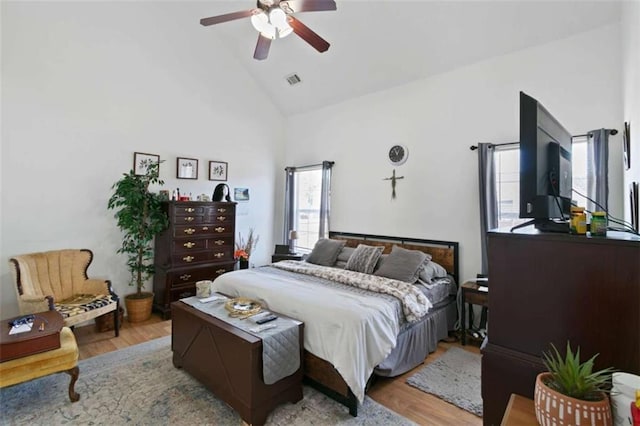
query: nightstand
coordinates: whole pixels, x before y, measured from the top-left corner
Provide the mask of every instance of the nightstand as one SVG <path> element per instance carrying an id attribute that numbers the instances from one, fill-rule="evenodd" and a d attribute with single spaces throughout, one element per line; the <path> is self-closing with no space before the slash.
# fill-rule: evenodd
<path id="1" fill-rule="evenodd" d="M 301 254 L 297 254 L 293 253 L 295 254 L 273 254 L 272 257 L 272 263 L 274 263 L 285 260 L 298 260 L 298 261 L 303 259 L 303 255 Z"/>
<path id="2" fill-rule="evenodd" d="M 481 286 L 474 281 L 468 281 L 463 283 L 461 287 L 462 296 L 461 319 L 461 330 L 462 334 L 461 341 L 462 345 L 466 345 L 466 331 L 467 327 L 466 312 L 466 304 L 472 305 L 473 304 L 480 305 L 487 308 L 489 307 L 489 296 L 488 291 L 484 291 L 480 290 Z M 470 310 L 473 307 L 469 306 Z"/>

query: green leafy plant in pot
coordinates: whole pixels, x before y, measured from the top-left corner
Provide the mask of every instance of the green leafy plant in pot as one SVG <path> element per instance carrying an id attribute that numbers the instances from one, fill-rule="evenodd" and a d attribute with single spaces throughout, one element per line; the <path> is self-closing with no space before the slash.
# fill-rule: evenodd
<path id="1" fill-rule="evenodd" d="M 162 200 L 158 194 L 149 192 L 149 186 L 153 184 L 164 185 L 163 181 L 159 179 L 159 162 L 146 162 L 146 174 L 138 175 L 132 170 L 115 183 L 112 188 L 114 192 L 108 202 L 108 209 L 116 210 L 115 216 L 118 226 L 123 233 L 122 245 L 116 252 L 127 255 L 127 266 L 131 274 L 130 285 L 137 287 L 136 293 L 125 296 L 125 303 L 127 307 L 127 317 L 130 322 L 144 321 L 150 317 L 153 298 L 153 293 L 143 292 L 144 284 L 154 274 L 153 255 L 153 238 L 168 227 L 168 219 L 161 207 Z"/>
<path id="2" fill-rule="evenodd" d="M 572 425 L 576 424 L 598 426 L 607 426 L 612 425 L 611 408 L 607 393 L 610 388 L 612 374 L 615 369 L 609 368 L 593 372 L 594 361 L 598 354 L 584 362 L 580 362 L 580 347 L 574 354 L 568 341 L 567 343 L 566 354 L 562 356 L 552 343 L 550 352 L 543 354 L 543 360 L 548 372 L 541 373 L 536 377 L 535 392 L 535 404 L 536 418 L 541 425 L 554 424 Z"/>

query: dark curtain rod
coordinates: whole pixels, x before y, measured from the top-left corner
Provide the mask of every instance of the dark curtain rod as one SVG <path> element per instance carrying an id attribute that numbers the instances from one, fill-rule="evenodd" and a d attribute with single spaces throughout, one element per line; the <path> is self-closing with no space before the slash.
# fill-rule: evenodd
<path id="1" fill-rule="evenodd" d="M 509 143 L 491 144 L 491 146 L 502 146 L 515 145 L 519 145 L 519 142 L 507 142 Z M 585 137 L 593 137 L 592 133 L 588 133 L 586 134 L 574 135 L 573 134 L 572 139 L 576 138 Z M 618 133 L 617 129 L 608 129 L 610 134 L 612 135 L 616 135 Z M 473 151 L 478 149 L 478 145 L 473 145 L 469 147 L 471 148 L 469 149 Z"/>

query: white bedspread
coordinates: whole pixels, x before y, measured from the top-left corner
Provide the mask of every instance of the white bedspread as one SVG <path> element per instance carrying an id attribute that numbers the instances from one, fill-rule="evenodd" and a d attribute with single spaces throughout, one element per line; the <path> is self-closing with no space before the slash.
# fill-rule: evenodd
<path id="1" fill-rule="evenodd" d="M 331 363 L 337 370 L 360 402 L 364 399 L 366 383 L 374 368 L 386 358 L 395 346 L 400 326 L 395 305 L 384 298 L 368 296 L 296 278 L 295 274 L 273 274 L 259 271 L 263 268 L 257 268 L 229 272 L 220 276 L 213 282 L 213 290 L 232 296 L 248 297 L 266 304 L 268 308 L 304 322 L 304 348 L 313 354 Z"/>

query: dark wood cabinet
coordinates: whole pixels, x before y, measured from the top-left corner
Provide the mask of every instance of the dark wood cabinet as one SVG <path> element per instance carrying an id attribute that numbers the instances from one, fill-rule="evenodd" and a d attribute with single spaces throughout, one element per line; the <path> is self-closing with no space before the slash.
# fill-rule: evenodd
<path id="1" fill-rule="evenodd" d="M 582 359 L 600 353 L 595 362 L 596 369 L 612 366 L 621 371 L 640 375 L 640 239 L 630 234 L 609 232 L 607 237 L 593 237 L 562 234 L 544 234 L 526 230 L 512 233 L 495 231 L 488 234 L 489 276 L 491 297 L 489 303 L 490 318 L 488 343 L 483 351 L 482 368 L 482 390 L 485 425 L 499 425 L 512 392 L 532 399 L 537 372 L 543 371 L 542 354 L 552 343 L 563 352 L 568 340 L 573 347 L 580 346 Z"/>
<path id="2" fill-rule="evenodd" d="M 196 295 L 195 282 L 203 280 L 214 280 L 217 276 L 234 269 L 235 261 L 233 257 L 235 228 L 235 203 L 223 202 L 183 202 L 172 201 L 163 203 L 163 207 L 169 219 L 169 228 L 155 238 L 154 309 L 162 314 L 165 319 L 170 318 L 170 304 L 178 299 Z"/>

